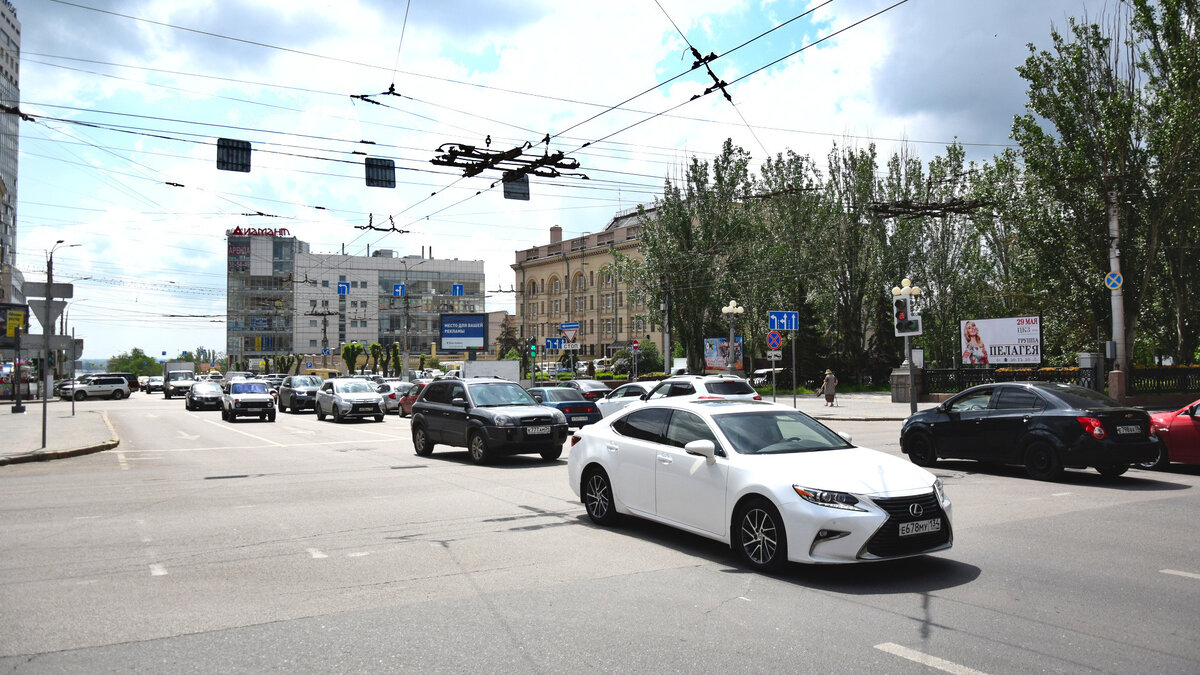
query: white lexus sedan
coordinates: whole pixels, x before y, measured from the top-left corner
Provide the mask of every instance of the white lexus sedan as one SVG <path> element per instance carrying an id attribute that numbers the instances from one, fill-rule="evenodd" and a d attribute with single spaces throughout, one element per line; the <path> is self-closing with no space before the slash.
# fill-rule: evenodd
<path id="1" fill-rule="evenodd" d="M 766 402 L 718 400 L 673 400 L 668 398 L 630 407 L 574 433 L 568 463 L 570 487 L 582 501 L 591 520 L 602 525 L 612 524 L 619 514 L 636 515 L 729 544 L 736 554 L 755 570 L 776 570 L 789 561 L 813 563 L 844 563 L 893 559 L 948 549 L 952 546 L 951 505 L 935 475 L 898 457 L 857 446 L 805 414 L 785 406 Z"/>

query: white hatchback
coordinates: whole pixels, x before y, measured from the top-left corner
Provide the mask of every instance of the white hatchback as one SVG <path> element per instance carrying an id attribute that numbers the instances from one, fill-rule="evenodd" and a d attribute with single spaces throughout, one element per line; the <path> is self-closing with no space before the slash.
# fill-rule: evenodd
<path id="1" fill-rule="evenodd" d="M 598 524 L 611 524 L 619 513 L 639 516 L 729 544 L 746 565 L 758 570 L 777 569 L 788 561 L 815 563 L 846 563 L 901 558 L 948 549 L 952 546 L 951 505 L 935 475 L 898 457 L 857 446 L 805 414 L 783 405 L 751 401 L 664 399 L 633 406 L 574 433 L 568 463 L 569 486 L 580 497 L 590 518 Z"/>

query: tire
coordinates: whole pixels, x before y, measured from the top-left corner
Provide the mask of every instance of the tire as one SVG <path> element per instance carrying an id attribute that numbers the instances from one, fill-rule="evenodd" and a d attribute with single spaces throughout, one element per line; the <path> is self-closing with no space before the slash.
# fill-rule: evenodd
<path id="1" fill-rule="evenodd" d="M 473 432 L 470 436 L 468 447 L 472 461 L 479 465 L 488 464 L 492 458 L 488 447 L 486 438 L 479 432 Z"/>
<path id="2" fill-rule="evenodd" d="M 384 420 L 384 415 L 375 415 L 374 417 L 374 421 L 378 423 L 382 423 Z"/>
<path id="3" fill-rule="evenodd" d="M 910 461 L 914 464 L 923 467 L 934 467 L 937 463 L 937 457 L 933 442 L 929 435 L 923 432 L 912 432 L 908 441 L 906 450 Z"/>
<path id="4" fill-rule="evenodd" d="M 276 421 L 277 412 L 273 411 L 272 411 L 268 413 L 267 417 L 267 421 L 272 423 Z"/>
<path id="5" fill-rule="evenodd" d="M 221 412 L 221 417 L 223 421 L 228 421 L 228 415 L 226 410 L 222 407 Z"/>
<path id="6" fill-rule="evenodd" d="M 1099 474 L 1105 477 L 1110 478 L 1118 477 L 1126 473 L 1131 466 L 1128 464 L 1108 464 L 1095 467 Z"/>
<path id="7" fill-rule="evenodd" d="M 615 508 L 611 484 L 607 475 L 602 469 L 594 468 L 586 471 L 581 482 L 581 499 L 589 517 L 594 523 L 605 526 L 614 524 L 619 516 Z"/>
<path id="8" fill-rule="evenodd" d="M 122 393 L 120 390 L 115 390 L 110 394 L 109 398 L 113 400 L 120 400 Z"/>
<path id="9" fill-rule="evenodd" d="M 415 452 L 418 456 L 428 456 L 432 454 L 434 445 L 430 440 L 423 426 L 415 425 L 412 430 L 414 448 Z"/>
<path id="10" fill-rule="evenodd" d="M 754 498 L 739 509 L 734 520 L 733 535 L 733 546 L 739 558 L 746 564 L 757 571 L 777 571 L 787 563 L 787 547 L 786 534 L 781 517 L 774 505 L 762 498 Z"/>
<path id="11" fill-rule="evenodd" d="M 318 421 L 324 421 L 326 416 L 322 410 L 319 404 L 315 405 L 315 410 L 316 416 Z"/>
<path id="12" fill-rule="evenodd" d="M 194 410 L 194 406 L 193 406 L 191 401 L 189 400 L 185 400 L 185 410 L 189 411 L 193 411 Z"/>
<path id="13" fill-rule="evenodd" d="M 1025 466 L 1027 474 L 1033 479 L 1045 481 L 1056 481 L 1060 479 L 1063 473 L 1063 467 L 1057 451 L 1050 443 L 1040 440 L 1035 440 L 1028 445 L 1025 451 Z"/>
<path id="14" fill-rule="evenodd" d="M 560 458 L 562 453 L 562 448 L 560 447 L 544 450 L 540 452 L 541 458 L 545 461 L 554 461 Z"/>
<path id="15" fill-rule="evenodd" d="M 166 400 L 171 400 L 172 396 L 169 390 L 164 390 L 164 396 Z"/>
<path id="16" fill-rule="evenodd" d="M 335 403 L 332 408 L 332 416 L 335 423 L 343 423 L 345 418 L 341 412 L 339 407 Z"/>
<path id="17" fill-rule="evenodd" d="M 1164 470 L 1169 466 L 1170 462 L 1169 452 L 1165 444 L 1160 442 L 1159 454 L 1155 460 L 1138 463 L 1135 466 L 1142 469 L 1151 470 Z"/>
<path id="18" fill-rule="evenodd" d="M 81 401 L 85 400 L 87 396 L 86 392 L 82 391 L 77 391 L 73 394 L 73 398 L 77 401 Z"/>
<path id="19" fill-rule="evenodd" d="M 281 398 L 280 397 L 277 408 L 279 413 L 283 413 L 287 411 L 287 406 L 283 403 Z"/>

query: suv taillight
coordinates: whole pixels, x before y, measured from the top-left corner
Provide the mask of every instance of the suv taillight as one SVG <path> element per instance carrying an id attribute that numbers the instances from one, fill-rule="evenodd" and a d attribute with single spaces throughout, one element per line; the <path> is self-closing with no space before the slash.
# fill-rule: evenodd
<path id="1" fill-rule="evenodd" d="M 1077 417 L 1077 421 L 1081 424 L 1085 431 L 1097 439 L 1104 439 L 1107 435 L 1100 420 L 1096 418 L 1088 417 Z"/>

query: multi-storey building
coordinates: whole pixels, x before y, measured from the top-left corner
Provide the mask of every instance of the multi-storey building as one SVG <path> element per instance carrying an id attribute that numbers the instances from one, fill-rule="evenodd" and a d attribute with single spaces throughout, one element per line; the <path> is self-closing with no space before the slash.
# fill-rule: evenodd
<path id="1" fill-rule="evenodd" d="M 641 231 L 636 209 L 628 209 L 617 214 L 600 232 L 563 241 L 561 226 L 550 227 L 550 244 L 516 252 L 516 262 L 512 265 L 519 290 L 517 308 L 517 324 L 522 338 L 533 337 L 540 346 L 546 337 L 559 337 L 561 323 L 578 322 L 579 329 L 576 341 L 580 343 L 579 357 L 610 356 L 618 350 L 628 348 L 633 339 L 651 341 L 663 351 L 663 336 L 659 328 L 646 318 L 646 304 L 634 302 L 613 272 L 617 253 L 636 259 L 641 257 L 637 240 Z"/>
<path id="2" fill-rule="evenodd" d="M 0 291 L 0 302 L 22 302 L 23 298 L 20 289 L 22 276 L 16 269 L 16 216 L 19 145 L 19 115 L 3 112 L 0 116 L 0 180 L 4 188 L 0 197 Z M 16 9 L 9 0 L 0 0 L 0 104 L 19 109 L 20 101 L 19 74 L 21 25 L 17 18 Z"/>
<path id="3" fill-rule="evenodd" d="M 448 260 L 416 255 L 399 257 L 389 250 L 377 250 L 369 256 L 311 253 L 308 244 L 290 236 L 286 229 L 236 229 L 228 233 L 227 354 L 235 360 L 255 361 L 261 358 L 288 354 L 317 355 L 328 349 L 333 356 L 340 356 L 341 346 L 352 342 L 408 345 L 414 354 L 429 353 L 438 341 L 441 313 L 484 313 L 484 261 Z M 461 286 L 462 295 L 454 295 L 456 286 Z"/>

